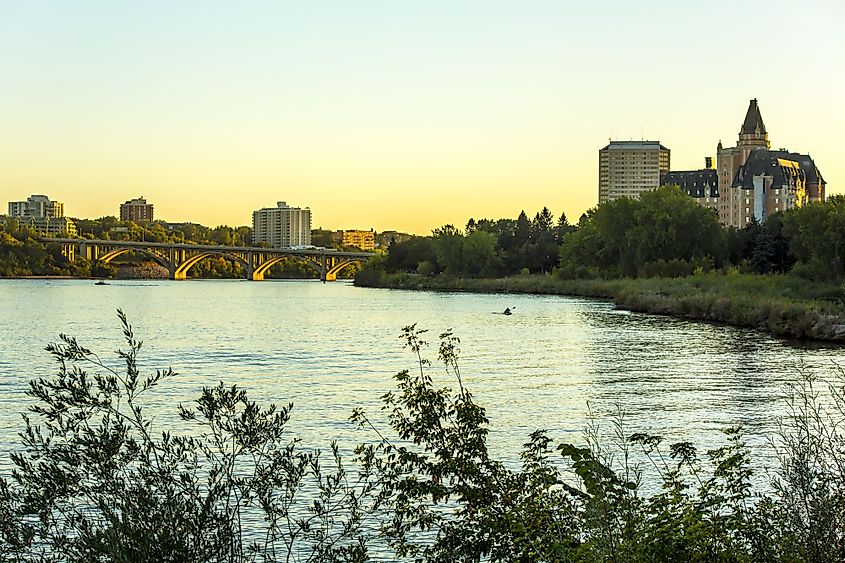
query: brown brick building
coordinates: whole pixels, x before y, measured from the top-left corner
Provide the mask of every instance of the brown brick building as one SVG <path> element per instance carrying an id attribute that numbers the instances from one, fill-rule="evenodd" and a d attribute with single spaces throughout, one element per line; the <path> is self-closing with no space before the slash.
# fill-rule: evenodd
<path id="1" fill-rule="evenodd" d="M 142 222 L 149 222 L 153 221 L 154 211 L 152 204 L 147 203 L 145 199 L 142 197 L 127 201 L 120 205 L 120 221 L 132 221 L 137 223 Z"/>

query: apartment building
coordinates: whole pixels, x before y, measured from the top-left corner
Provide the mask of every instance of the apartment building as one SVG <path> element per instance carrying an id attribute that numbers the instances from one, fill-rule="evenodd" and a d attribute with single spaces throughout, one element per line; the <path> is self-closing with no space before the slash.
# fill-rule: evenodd
<path id="1" fill-rule="evenodd" d="M 154 208 L 153 204 L 147 203 L 143 197 L 128 200 L 120 205 L 119 212 L 120 221 L 132 221 L 137 223 L 146 222 L 152 222 L 154 215 Z"/>
<path id="2" fill-rule="evenodd" d="M 275 208 L 263 208 L 253 212 L 253 243 L 265 243 L 274 248 L 285 248 L 299 246 L 311 246 L 311 212 L 309 208 L 289 207 L 286 202 L 280 200 Z"/>

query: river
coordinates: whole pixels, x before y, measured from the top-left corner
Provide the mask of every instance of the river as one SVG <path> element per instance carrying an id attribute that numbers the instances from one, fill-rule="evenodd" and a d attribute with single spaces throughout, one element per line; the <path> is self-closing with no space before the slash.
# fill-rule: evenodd
<path id="1" fill-rule="evenodd" d="M 86 280 L 1 280 L 0 295 L 0 472 L 9 470 L 8 452 L 17 447 L 22 415 L 31 399 L 25 396 L 29 379 L 53 374 L 56 366 L 43 347 L 65 332 L 119 367 L 113 351 L 122 344 L 116 309 L 124 310 L 144 344 L 141 359 L 142 371 L 171 366 L 180 374 L 161 385 L 148 406 L 158 429 L 179 429 L 175 405 L 196 400 L 202 387 L 222 382 L 243 386 L 258 402 L 295 403 L 290 431 L 302 437 L 305 444 L 324 448 L 337 439 L 347 452 L 354 444 L 374 438 L 346 421 L 354 407 L 363 406 L 379 421 L 379 397 L 392 387 L 395 372 L 415 365 L 398 338 L 402 327 L 414 323 L 427 330 L 433 344 L 441 331 L 451 328 L 461 339 L 461 367 L 464 380 L 491 417 L 491 449 L 509 461 L 517 461 L 519 449 L 533 429 L 544 428 L 558 440 L 579 442 L 590 408 L 610 431 L 610 417 L 619 405 L 626 413 L 627 430 L 657 432 L 672 441 L 688 440 L 704 448 L 723 443 L 720 429 L 741 423 L 752 445 L 762 445 L 776 427 L 786 383 L 796 380 L 799 369 L 827 377 L 845 357 L 841 347 L 797 346 L 759 332 L 615 310 L 608 302 L 553 296 L 438 293 L 357 288 L 345 282 L 323 284 L 309 281 L 115 281 L 103 287 Z M 441 384 L 453 383 L 441 377 L 442 369 L 435 362 L 433 370 Z M 511 316 L 498 314 L 508 306 L 515 311 Z M 435 343 L 428 354 L 434 360 Z"/>

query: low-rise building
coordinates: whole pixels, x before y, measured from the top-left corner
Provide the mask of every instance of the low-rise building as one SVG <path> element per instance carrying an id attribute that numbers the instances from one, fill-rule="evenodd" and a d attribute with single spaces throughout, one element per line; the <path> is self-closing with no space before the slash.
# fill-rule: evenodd
<path id="1" fill-rule="evenodd" d="M 42 235 L 49 236 L 57 236 L 62 237 L 67 236 L 72 237 L 77 235 L 77 230 L 74 221 L 66 217 L 33 217 L 16 217 L 20 224 L 30 227 Z"/>
<path id="2" fill-rule="evenodd" d="M 371 251 L 375 249 L 375 238 L 373 230 L 371 229 L 367 231 L 363 230 L 344 230 L 343 233 L 342 244 L 344 247 L 349 246 L 355 247 L 365 251 Z"/>
<path id="3" fill-rule="evenodd" d="M 677 185 L 686 193 L 700 204 L 718 211 L 719 203 L 718 176 L 716 171 L 712 166 L 712 158 L 708 157 L 705 160 L 705 168 L 699 170 L 681 171 L 671 171 L 665 174 L 661 181 L 661 185 Z"/>

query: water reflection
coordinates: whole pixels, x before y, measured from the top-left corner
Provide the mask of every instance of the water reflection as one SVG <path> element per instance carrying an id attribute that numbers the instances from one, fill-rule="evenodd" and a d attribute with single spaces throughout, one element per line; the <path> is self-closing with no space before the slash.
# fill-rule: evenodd
<path id="1" fill-rule="evenodd" d="M 759 445 L 775 426 L 784 384 L 796 378 L 798 366 L 820 375 L 832 371 L 832 362 L 842 357 L 841 348 L 796 346 L 753 331 L 619 311 L 607 302 L 544 296 L 437 293 L 359 289 L 343 283 L 283 282 L 127 282 L 99 288 L 86 281 L 3 280 L 0 284 L 0 312 L 7 321 L 0 326 L 0 447 L 5 453 L 16 446 L 29 378 L 49 375 L 55 369 L 43 347 L 61 332 L 73 334 L 88 347 L 106 353 L 119 345 L 120 333 L 114 310 L 122 307 L 145 342 L 141 367 L 153 369 L 170 365 L 181 374 L 150 396 L 157 426 L 177 426 L 176 403 L 194 401 L 202 387 L 222 381 L 245 386 L 252 397 L 263 402 L 295 403 L 291 428 L 308 444 L 325 447 L 335 438 L 348 450 L 362 435 L 346 421 L 353 407 L 362 406 L 378 418 L 379 396 L 392 387 L 392 374 L 414 365 L 397 338 L 402 327 L 414 323 L 430 330 L 430 340 L 449 327 L 462 339 L 462 370 L 477 399 L 489 409 L 494 451 L 515 460 L 530 431 L 544 427 L 554 436 L 574 441 L 586 422 L 588 404 L 601 416 L 607 416 L 620 406 L 627 412 L 630 430 L 649 430 L 706 447 L 722 444 L 719 428 L 744 424 L 751 442 Z M 0 469 L 8 467 L 8 456 L 0 456 Z M 514 316 L 499 315 L 506 307 L 514 308 Z"/>

